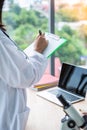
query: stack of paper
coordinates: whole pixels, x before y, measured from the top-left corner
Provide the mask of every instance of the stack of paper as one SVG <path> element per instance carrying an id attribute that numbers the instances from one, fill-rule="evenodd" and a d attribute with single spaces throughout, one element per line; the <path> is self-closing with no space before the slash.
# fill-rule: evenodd
<path id="1" fill-rule="evenodd" d="M 58 78 L 49 74 L 44 74 L 39 82 L 34 85 L 33 88 L 34 90 L 38 91 L 42 90 L 53 87 L 57 86 L 58 82 Z"/>

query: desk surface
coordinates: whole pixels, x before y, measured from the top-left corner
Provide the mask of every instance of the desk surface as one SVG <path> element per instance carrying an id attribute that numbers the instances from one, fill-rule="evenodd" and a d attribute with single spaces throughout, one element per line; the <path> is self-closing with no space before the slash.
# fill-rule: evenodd
<path id="1" fill-rule="evenodd" d="M 60 130 L 61 122 L 61 120 L 65 115 L 64 111 L 63 113 L 63 108 L 42 98 L 38 96 L 37 96 L 35 91 L 31 89 L 28 89 L 27 91 L 28 103 L 27 101 L 29 108 L 30 106 L 31 111 L 30 109 L 30 112 L 27 124 L 26 130 Z M 87 100 L 83 101 L 82 101 L 78 103 L 76 103 L 73 105 L 79 112 L 79 109 L 85 109 L 83 108 L 87 109 Z"/>

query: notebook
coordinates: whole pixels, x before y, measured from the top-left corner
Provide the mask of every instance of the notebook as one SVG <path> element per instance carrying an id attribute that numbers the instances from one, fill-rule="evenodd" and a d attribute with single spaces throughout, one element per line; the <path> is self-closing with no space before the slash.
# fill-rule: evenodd
<path id="1" fill-rule="evenodd" d="M 54 34 L 46 32 L 45 35 L 46 39 L 48 40 L 48 44 L 47 48 L 43 51 L 43 55 L 47 57 L 48 58 L 57 50 L 63 45 L 64 45 L 64 42 L 65 44 L 67 40 L 63 38 L 61 38 L 58 36 Z M 33 43 L 29 45 L 24 51 L 29 57 L 31 55 L 33 50 L 34 50 L 34 44 L 36 43 Z"/>
<path id="2" fill-rule="evenodd" d="M 40 81 L 35 84 L 34 85 L 32 88 L 34 90 L 39 91 L 43 90 L 56 86 L 58 82 L 58 78 L 50 74 L 44 74 L 40 80 L 38 80 Z"/>
<path id="3" fill-rule="evenodd" d="M 68 63 L 62 63 L 62 64 L 59 80 L 58 85 L 53 88 L 42 91 L 37 93 L 37 95 L 42 97 L 52 102 L 58 104 L 56 105 L 62 106 L 61 102 L 58 100 L 56 96 L 57 96 L 57 94 L 63 95 L 66 100 L 71 103 L 73 103 L 84 100 L 86 95 L 87 85 L 87 69 L 80 66 L 76 66 Z"/>

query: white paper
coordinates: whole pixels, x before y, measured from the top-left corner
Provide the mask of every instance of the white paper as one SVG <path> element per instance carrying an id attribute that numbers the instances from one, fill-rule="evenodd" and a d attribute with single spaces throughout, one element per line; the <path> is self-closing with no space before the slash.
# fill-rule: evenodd
<path id="1" fill-rule="evenodd" d="M 67 41 L 63 38 L 60 38 L 60 37 L 54 34 L 50 33 L 47 33 L 46 31 L 45 36 L 48 41 L 48 45 L 47 48 L 43 51 L 43 55 L 48 58 L 49 57 L 60 47 L 62 47 L 60 46 L 66 42 Z M 33 43 L 29 45 L 24 51 L 26 54 L 26 55 L 30 56 L 32 53 L 34 49 L 34 44 L 36 43 Z"/>

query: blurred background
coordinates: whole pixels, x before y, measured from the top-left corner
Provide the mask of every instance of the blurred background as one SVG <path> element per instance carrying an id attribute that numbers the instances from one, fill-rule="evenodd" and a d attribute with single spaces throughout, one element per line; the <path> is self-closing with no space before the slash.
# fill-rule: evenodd
<path id="1" fill-rule="evenodd" d="M 87 66 L 87 0 L 54 0 L 54 9 L 55 13 L 54 17 L 55 21 L 54 25 L 55 29 L 55 34 L 65 38 L 66 40 L 67 38 L 67 44 L 66 44 L 59 49 L 55 54 L 54 57 L 58 57 L 59 58 L 61 62 L 68 62 L 73 64 Z M 12 38 L 18 45 L 21 49 L 24 49 L 31 44 L 37 35 L 38 34 L 38 30 L 40 29 L 44 32 L 49 32 L 49 13 L 50 5 L 49 7 L 50 0 L 6 0 L 5 3 L 3 10 L 3 20 L 8 32 Z"/>

